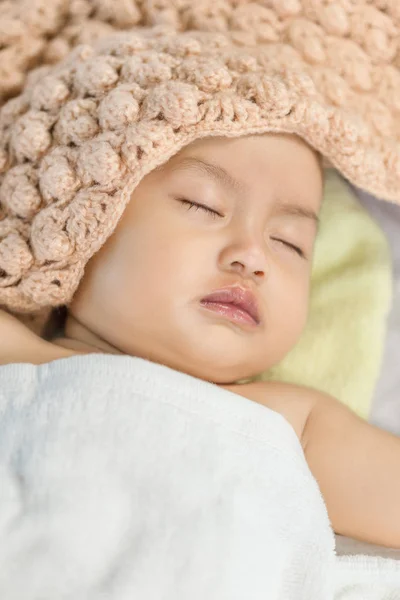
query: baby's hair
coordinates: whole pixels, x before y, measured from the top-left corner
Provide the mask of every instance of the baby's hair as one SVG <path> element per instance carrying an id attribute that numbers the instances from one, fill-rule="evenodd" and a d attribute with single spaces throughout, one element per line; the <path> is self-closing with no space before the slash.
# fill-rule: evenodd
<path id="1" fill-rule="evenodd" d="M 68 312 L 66 305 L 62 305 L 53 309 L 43 329 L 41 337 L 46 341 L 50 341 L 56 337 L 64 335 L 65 324 Z"/>

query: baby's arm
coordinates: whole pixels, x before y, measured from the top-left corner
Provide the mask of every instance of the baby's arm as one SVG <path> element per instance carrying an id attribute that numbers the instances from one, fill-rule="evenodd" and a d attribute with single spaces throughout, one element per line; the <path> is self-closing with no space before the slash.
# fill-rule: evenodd
<path id="1" fill-rule="evenodd" d="M 311 470 L 318 483 L 325 501 L 332 525 L 336 533 L 374 544 L 400 549 L 400 438 L 365 422 L 345 406 L 329 396 L 313 391 L 314 399 L 304 427 L 302 441 L 306 459 Z"/>

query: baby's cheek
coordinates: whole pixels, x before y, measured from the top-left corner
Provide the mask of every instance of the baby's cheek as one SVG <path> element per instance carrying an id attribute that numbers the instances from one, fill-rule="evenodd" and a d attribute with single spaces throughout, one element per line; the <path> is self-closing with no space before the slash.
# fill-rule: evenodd
<path id="1" fill-rule="evenodd" d="M 300 298 L 296 308 L 297 309 L 295 315 L 296 322 L 297 336 L 296 342 L 301 335 L 305 328 L 307 324 L 308 318 L 308 314 L 309 306 L 308 295 L 304 295 Z"/>
<path id="2" fill-rule="evenodd" d="M 283 327 L 290 332 L 295 339 L 301 334 L 306 324 L 308 316 L 309 298 L 309 288 L 307 284 L 303 283 L 298 283 L 300 284 L 290 286 L 284 291 L 277 306 L 283 321 Z"/>

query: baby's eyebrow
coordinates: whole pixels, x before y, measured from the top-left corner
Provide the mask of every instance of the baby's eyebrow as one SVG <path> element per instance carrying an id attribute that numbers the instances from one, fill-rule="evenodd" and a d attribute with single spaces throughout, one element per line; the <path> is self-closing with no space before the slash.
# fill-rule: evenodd
<path id="1" fill-rule="evenodd" d="M 173 170 L 188 168 L 192 168 L 197 170 L 204 174 L 211 176 L 214 180 L 233 191 L 237 196 L 242 195 L 247 192 L 249 188 L 245 183 L 238 180 L 222 167 L 218 165 L 206 162 L 202 159 L 195 157 L 184 157 L 177 165 L 173 167 Z"/>
<path id="2" fill-rule="evenodd" d="M 300 217 L 314 221 L 318 229 L 320 224 L 320 220 L 316 212 L 311 209 L 306 208 L 300 205 L 296 204 L 289 203 L 285 201 L 278 201 L 277 205 L 277 213 L 281 214 Z"/>
<path id="3" fill-rule="evenodd" d="M 243 202 L 243 197 L 249 189 L 248 185 L 243 182 L 236 179 L 227 171 L 221 166 L 206 162 L 202 159 L 195 157 L 184 157 L 180 162 L 173 166 L 173 170 L 189 168 L 195 169 L 210 176 L 219 183 L 232 190 L 240 201 Z M 300 205 L 296 203 L 292 203 L 278 199 L 276 206 L 278 214 L 293 216 L 314 221 L 318 229 L 320 221 L 316 212 Z"/>

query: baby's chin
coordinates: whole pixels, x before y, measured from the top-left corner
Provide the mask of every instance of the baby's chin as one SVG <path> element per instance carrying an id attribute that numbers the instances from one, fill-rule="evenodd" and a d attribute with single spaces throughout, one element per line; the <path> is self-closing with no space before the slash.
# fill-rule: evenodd
<path id="1" fill-rule="evenodd" d="M 159 353 L 154 352 L 150 353 L 146 352 L 141 357 L 146 359 L 163 365 L 196 378 L 212 383 L 220 385 L 230 385 L 238 383 L 246 383 L 252 380 L 257 375 L 261 373 L 264 369 L 255 367 L 251 368 L 247 365 L 242 365 L 239 363 L 233 366 L 229 366 L 221 361 L 211 360 L 209 356 L 200 356 L 192 357 L 189 361 L 187 357 L 177 356 L 168 356 L 165 352 Z M 134 355 L 138 356 L 138 352 Z"/>
<path id="2" fill-rule="evenodd" d="M 263 346 L 262 354 L 255 352 L 255 348 L 230 339 L 228 348 L 225 344 L 226 340 L 213 340 L 221 342 L 210 345 L 203 337 L 202 341 L 191 339 L 189 344 L 187 339 L 181 340 L 181 345 L 178 340 L 171 344 L 161 342 L 150 345 L 146 343 L 137 347 L 128 353 L 132 356 L 138 356 L 154 362 L 162 364 L 172 369 L 209 382 L 221 385 L 229 385 L 243 380 L 247 382 L 272 366 L 266 358 L 268 354 Z"/>

